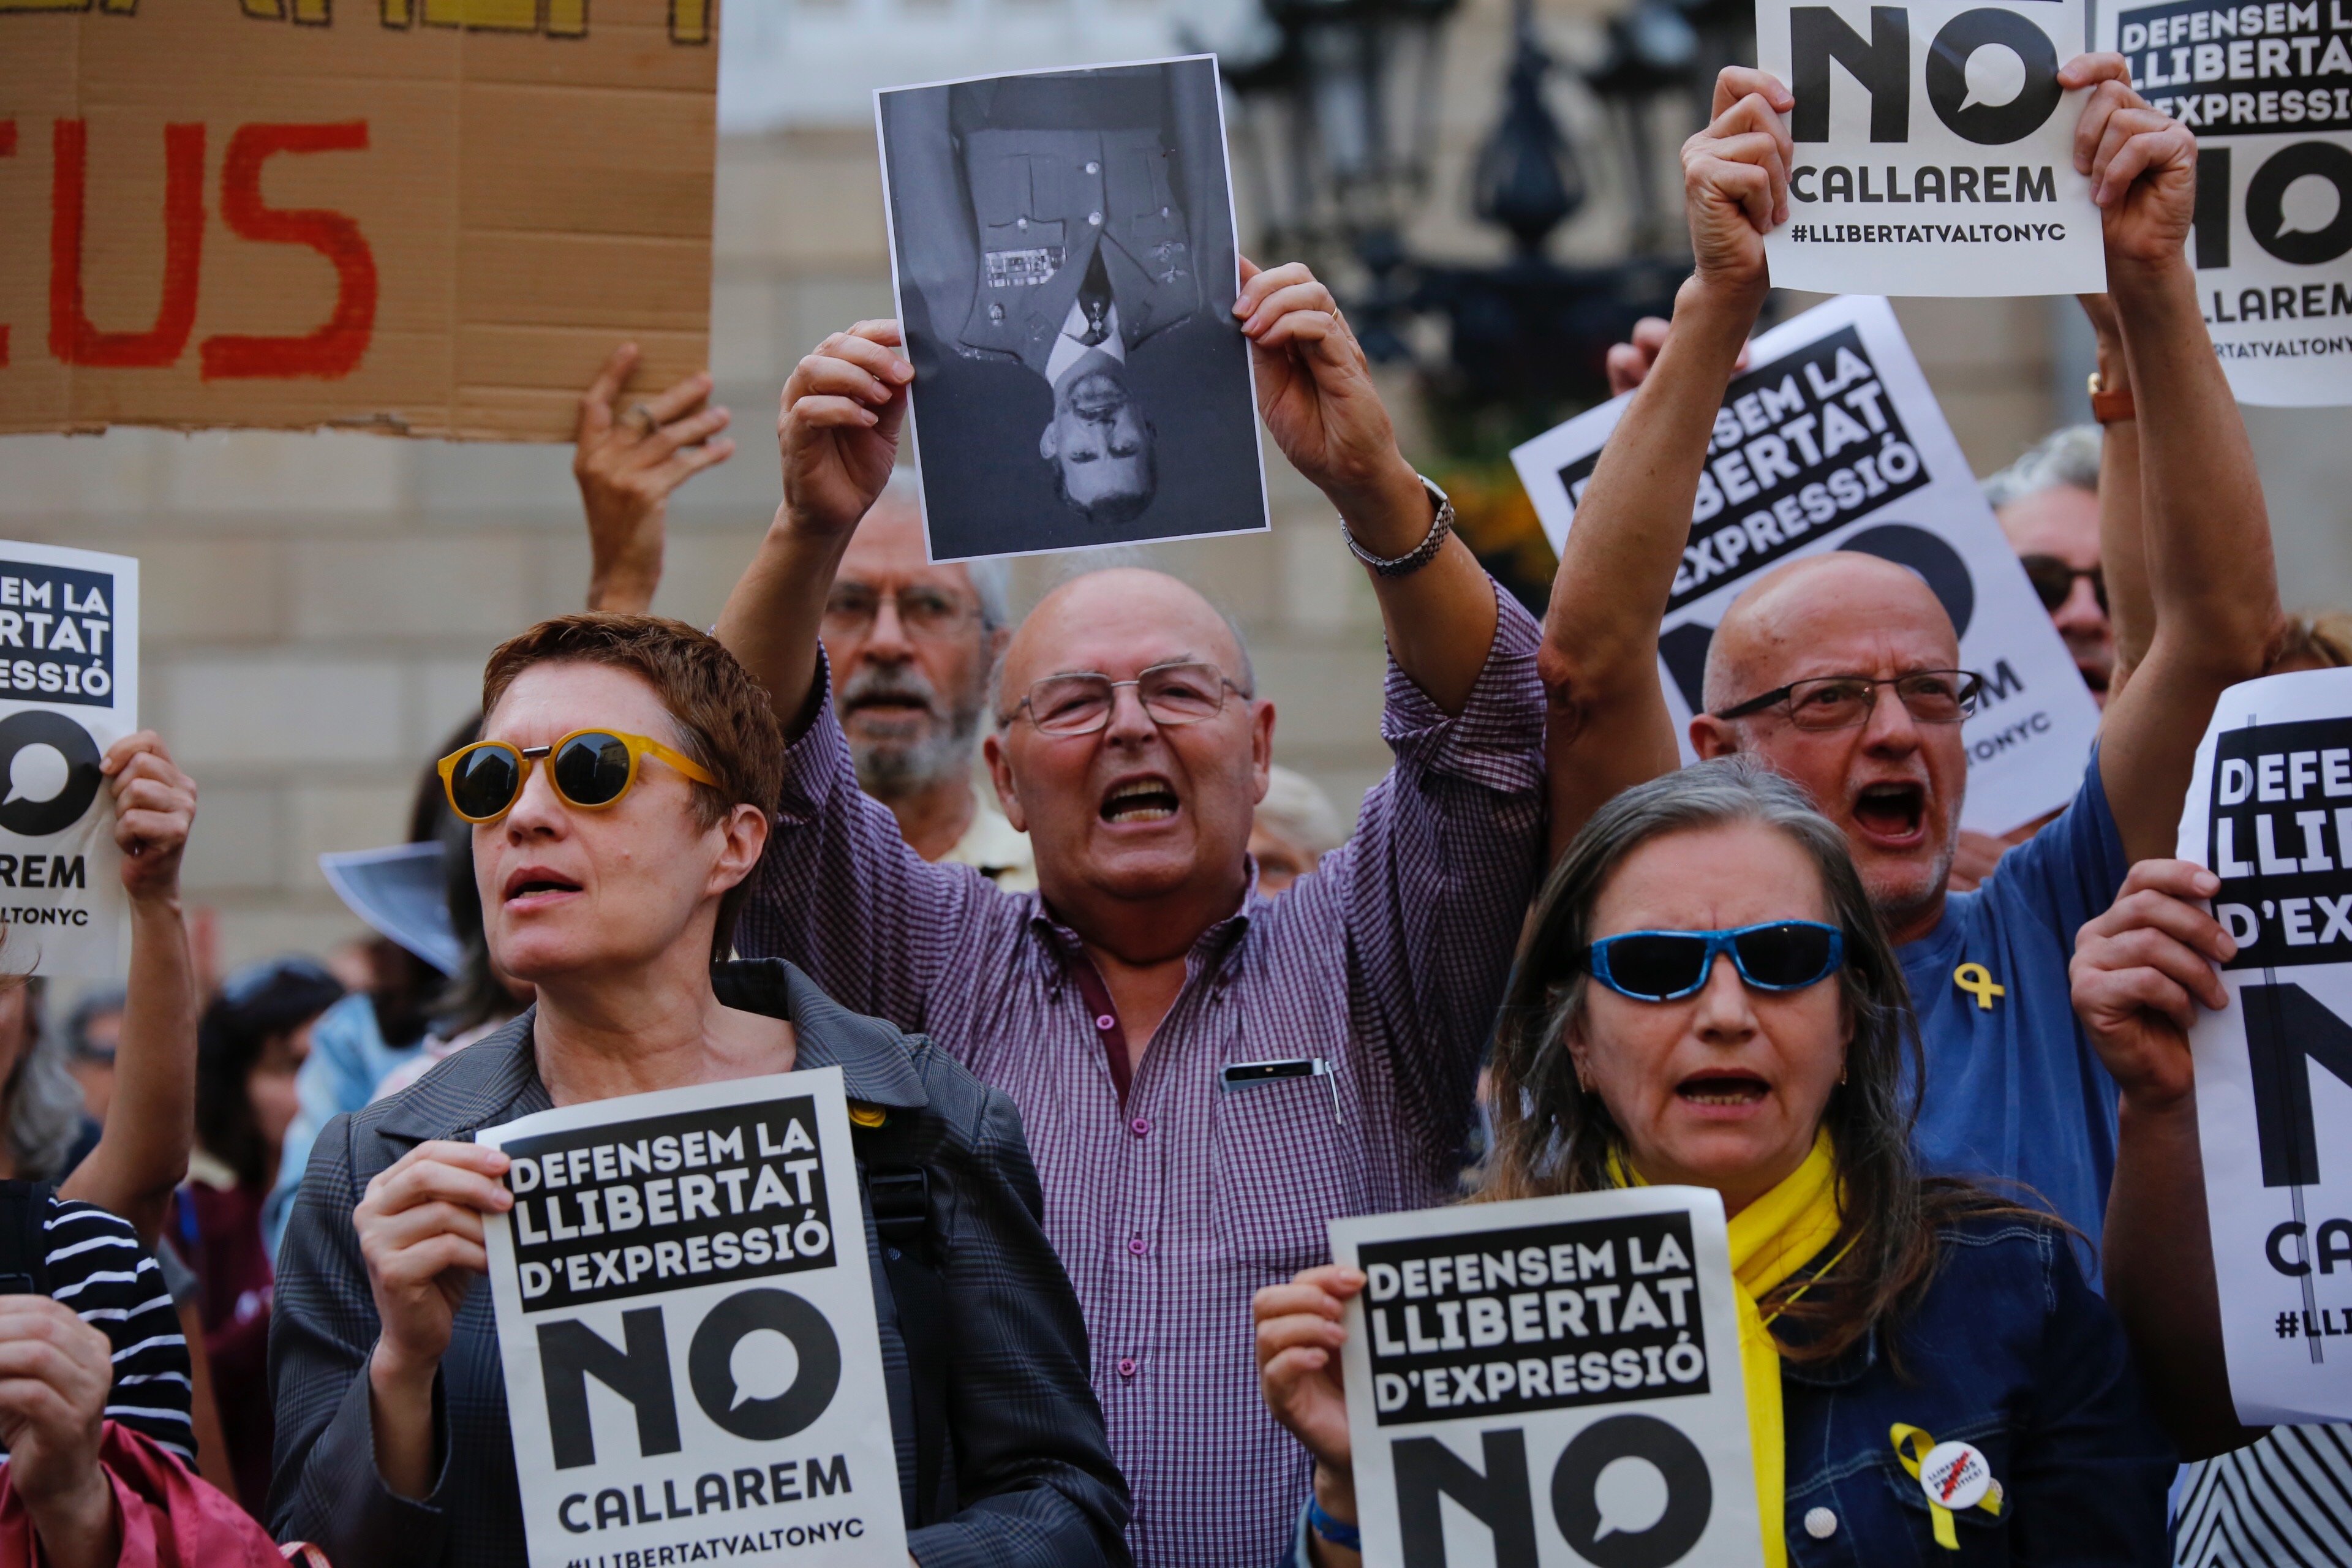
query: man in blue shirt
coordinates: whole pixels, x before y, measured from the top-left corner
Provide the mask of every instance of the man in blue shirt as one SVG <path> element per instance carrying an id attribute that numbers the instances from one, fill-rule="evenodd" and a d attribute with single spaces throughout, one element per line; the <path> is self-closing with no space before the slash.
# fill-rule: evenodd
<path id="1" fill-rule="evenodd" d="M 2065 86 L 2091 89 L 2074 143 L 2102 212 L 2107 269 L 2143 436 L 2147 563 L 2157 623 L 2147 657 L 2105 712 L 2099 747 L 2073 805 L 1971 893 L 1947 893 L 1968 773 L 1960 721 L 1976 700 L 1949 616 L 1923 578 L 1888 561 L 1843 552 L 1804 557 L 1758 575 L 1715 629 L 1691 742 L 1702 757 L 1749 752 L 1803 784 L 1846 833 L 1859 872 L 1902 956 L 1918 1012 L 1927 1067 L 1917 1142 L 1928 1168 L 2026 1184 L 2087 1236 L 2097 1237 L 2115 1160 L 2116 1092 L 2074 1018 L 2066 971 L 2077 928 L 2111 903 L 2133 859 L 2168 853 L 2200 734 L 2220 691 L 2257 673 L 2283 625 L 2259 482 L 2242 424 L 2210 350 L 2183 248 L 2196 198 L 2194 139 L 2133 92 L 2119 56 L 2084 56 L 2063 68 Z M 1555 841 L 1563 842 L 1610 794 L 1676 764 L 1675 741 L 1658 678 L 1658 624 L 1682 556 L 1716 416 L 1769 285 L 1762 233 L 1787 216 L 1790 92 L 1768 75 L 1735 68 L 1717 82 L 1715 124 L 1684 148 L 1696 271 L 1678 295 L 1675 321 L 1590 480 L 1554 585 L 1539 665 L 1550 699 L 1549 764 Z M 1616 350 L 1620 373 L 1640 374 L 1646 347 Z"/>

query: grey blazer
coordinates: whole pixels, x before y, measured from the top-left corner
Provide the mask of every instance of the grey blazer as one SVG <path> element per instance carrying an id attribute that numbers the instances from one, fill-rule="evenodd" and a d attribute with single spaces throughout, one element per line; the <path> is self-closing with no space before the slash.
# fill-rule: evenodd
<path id="1" fill-rule="evenodd" d="M 793 1020 L 800 1067 L 840 1066 L 851 1099 L 881 1107 L 920 1136 L 950 1326 L 946 1398 L 953 1509 L 918 1504 L 910 1372 L 860 1165 L 871 1262 L 910 1549 L 925 1567 L 1079 1568 L 1128 1564 L 1129 1489 L 1109 1454 L 1102 1413 L 1088 1384 L 1087 1336 L 1073 1290 L 1040 1226 L 1043 1198 L 1013 1104 L 919 1037 L 840 1007 L 791 963 L 774 960 L 725 965 L 714 977 L 729 1005 Z M 380 1329 L 352 1216 L 371 1178 L 422 1141 L 459 1137 L 551 1106 L 532 1051 L 533 1012 L 447 1059 L 400 1094 L 331 1121 L 316 1142 L 278 1259 L 268 1359 L 277 1431 L 268 1522 L 277 1538 L 316 1542 L 339 1568 L 488 1568 L 526 1563 L 525 1542 L 489 1288 L 479 1279 L 460 1307 L 434 1393 L 441 1460 L 432 1493 L 414 1501 L 391 1493 L 374 1468 L 365 1365 Z"/>

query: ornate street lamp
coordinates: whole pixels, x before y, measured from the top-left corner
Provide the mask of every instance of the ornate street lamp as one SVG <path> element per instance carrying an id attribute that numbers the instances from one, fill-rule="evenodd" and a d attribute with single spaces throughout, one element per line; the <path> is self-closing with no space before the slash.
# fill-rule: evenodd
<path id="1" fill-rule="evenodd" d="M 1509 232 L 1514 254 L 1500 264 L 1460 265 L 1412 255 L 1401 237 L 1430 186 L 1441 35 L 1456 0 L 1264 0 L 1266 24 L 1259 51 L 1246 59 L 1226 50 L 1224 68 L 1242 107 L 1236 120 L 1270 249 L 1306 256 L 1336 282 L 1369 352 L 1387 360 L 1418 362 L 1450 410 L 1502 405 L 1532 418 L 1605 395 L 1604 353 L 1643 313 L 1664 313 L 1686 267 L 1656 189 L 1657 103 L 1689 104 L 1704 47 L 1696 13 L 1741 0 L 1645 0 L 1611 23 L 1609 54 L 1586 79 L 1606 109 L 1631 195 L 1630 256 L 1610 266 L 1566 268 L 1546 256 L 1549 237 L 1585 203 L 1586 180 L 1578 151 L 1547 101 L 1547 80 L 1559 68 L 1540 45 L 1530 0 L 1514 0 L 1513 45 L 1497 123 L 1477 151 L 1470 179 L 1475 216 Z M 1412 353 L 1415 320 L 1443 321 L 1448 346 L 1441 361 Z"/>

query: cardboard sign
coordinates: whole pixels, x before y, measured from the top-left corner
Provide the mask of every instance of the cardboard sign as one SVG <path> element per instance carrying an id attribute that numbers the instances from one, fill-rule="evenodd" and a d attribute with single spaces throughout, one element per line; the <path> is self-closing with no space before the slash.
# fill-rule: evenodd
<path id="1" fill-rule="evenodd" d="M 1215 58 L 1199 57 L 878 90 L 876 102 L 897 299 L 916 376 L 910 395 L 929 558 L 943 561 L 1267 530 L 1250 350 L 1231 310 L 1240 288 L 1233 201 Z"/>
<path id="2" fill-rule="evenodd" d="M 2206 0 L 2101 8 L 2099 47 L 2126 54 L 2135 84 L 2152 105 L 2194 129 L 2199 141 L 2198 202 L 2192 243 L 2204 315 L 2231 388 L 2241 402 L 2270 405 L 2330 405 L 2352 402 L 2352 21 L 2337 0 L 2242 5 Z"/>
<path id="3" fill-rule="evenodd" d="M 111 978 L 121 972 L 127 905 L 114 836 L 115 813 L 100 768 L 107 749 L 138 728 L 138 562 L 131 558 L 33 543 L 0 542 L 0 926 L 6 928 L 0 966 L 5 973 Z"/>
<path id="4" fill-rule="evenodd" d="M 1669 1563 L 1747 1568 L 1758 1559 L 1759 1530 L 1725 1219 L 1718 1195 L 1704 1188 L 1649 1187 L 1328 1222 L 1334 1258 L 1368 1274 L 1368 1289 L 1349 1305 L 1342 1360 L 1365 1561 L 1378 1568 Z"/>
<path id="5" fill-rule="evenodd" d="M 531 1568 L 700 1560 L 805 1565 L 902 1565 L 908 1555 L 858 1182 L 840 1069 L 829 1068 L 610 1100 L 538 1113 L 477 1135 L 511 1155 L 512 1211 L 486 1219 L 488 1253 Z"/>
<path id="6" fill-rule="evenodd" d="M 2102 291 L 2105 287 L 2101 225 L 2087 177 L 2074 171 L 2072 138 L 2086 92 L 2059 88 L 2058 68 L 2084 49 L 2088 34 L 2084 0 L 2032 0 L 2014 5 L 1960 0 L 1900 5 L 1757 0 L 1759 62 L 1793 92 L 1790 221 L 1766 237 L 1772 282 L 1779 287 L 1821 291 L 1933 296 L 2008 296 Z"/>
<path id="7" fill-rule="evenodd" d="M 1960 637 L 1961 665 L 1985 678 L 1981 706 L 1964 729 L 1969 765 L 1963 826 L 2000 834 L 2063 805 L 2080 789 L 2098 710 L 1998 525 L 1884 299 L 1849 296 L 1815 308 L 1755 340 L 1750 370 L 1734 380 L 1718 415 L 1682 566 L 1674 582 L 1660 636 L 1662 683 L 1689 762 L 1688 721 L 1700 708 L 1707 645 L 1725 611 L 1760 571 L 1795 556 L 1839 549 L 1877 554 L 1918 571 L 1941 600 Z M 1564 546 L 1577 501 L 1630 398 L 1620 398 L 1570 421 L 1513 451 L 1516 468 L 1556 549 Z"/>
<path id="8" fill-rule="evenodd" d="M 113 424 L 308 427 L 329 424 L 420 435 L 569 441 L 580 391 L 617 342 L 634 338 L 645 352 L 632 385 L 656 389 L 704 366 L 708 344 L 717 5 L 708 0 L 0 0 L 0 432 L 93 430 Z"/>
<path id="9" fill-rule="evenodd" d="M 2232 1004 L 2219 1014 L 2201 1010 L 2191 1034 L 2200 1142 L 2229 1380 L 2241 1421 L 2257 1425 L 2352 1420 L 2352 670 L 2324 670 L 2275 676 L 2235 686 L 2223 692 L 2201 746 L 2179 829 L 2179 856 L 2209 867 L 2222 881 L 2211 909 L 2241 945 L 2222 974 Z"/>

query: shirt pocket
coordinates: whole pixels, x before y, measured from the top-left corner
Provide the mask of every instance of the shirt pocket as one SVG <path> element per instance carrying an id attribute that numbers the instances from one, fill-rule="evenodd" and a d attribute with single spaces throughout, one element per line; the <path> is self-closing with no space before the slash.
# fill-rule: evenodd
<path id="1" fill-rule="evenodd" d="M 1804 1568 L 1976 1568 L 2011 1563 L 2008 1497 L 1999 1517 L 1978 1507 L 1951 1510 L 1956 1552 L 1937 1542 L 1933 1516 L 1922 1485 L 1893 1455 L 1891 1445 L 1886 1454 L 1830 1483 L 1792 1489 L 1785 1499 L 1784 1527 L 1790 1563 Z M 2009 1474 L 2011 1456 L 2005 1432 L 1962 1436 L 1983 1452 L 1997 1481 Z M 1830 1513 L 1834 1523 L 1825 1537 L 1808 1527 L 1817 1510 Z"/>
<path id="2" fill-rule="evenodd" d="M 1232 1090 L 1215 1089 L 1216 1237 L 1223 1257 L 1280 1279 L 1330 1259 L 1326 1221 L 1361 1211 L 1366 1189 L 1361 1142 L 1341 1122 L 1358 1114 L 1346 1084 L 1335 1075 L 1269 1079 Z"/>

